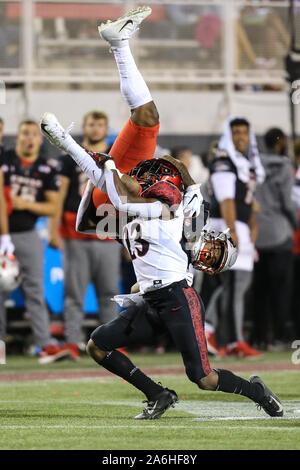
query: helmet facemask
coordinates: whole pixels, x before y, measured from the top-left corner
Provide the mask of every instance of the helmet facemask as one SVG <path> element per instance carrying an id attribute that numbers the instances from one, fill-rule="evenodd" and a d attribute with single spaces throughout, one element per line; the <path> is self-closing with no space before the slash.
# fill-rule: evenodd
<path id="1" fill-rule="evenodd" d="M 173 184 L 182 192 L 183 184 L 180 172 L 178 170 L 176 167 L 166 160 L 161 158 L 157 159 L 145 160 L 141 162 L 129 172 L 129 175 L 137 180 L 141 184 L 143 193 L 147 189 L 152 185 L 160 181 L 164 181 Z M 148 173 L 150 177 L 145 180 L 142 176 Z"/>
<path id="2" fill-rule="evenodd" d="M 203 230 L 198 241 L 194 246 L 192 253 L 193 264 L 194 268 L 209 274 L 217 274 L 227 269 L 233 265 L 236 260 L 237 254 L 236 247 L 231 237 L 225 232 L 209 231 Z M 231 251 L 229 260 L 229 250 Z"/>

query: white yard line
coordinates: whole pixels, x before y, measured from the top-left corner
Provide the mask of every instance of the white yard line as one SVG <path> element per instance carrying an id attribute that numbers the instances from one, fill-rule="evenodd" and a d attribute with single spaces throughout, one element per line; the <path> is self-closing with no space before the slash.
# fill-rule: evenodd
<path id="1" fill-rule="evenodd" d="M 193 415 L 192 421 L 206 422 L 229 421 L 265 421 L 270 420 L 274 422 L 284 419 L 289 420 L 300 420 L 300 401 L 287 401 L 283 402 L 285 414 L 282 418 L 272 418 L 268 416 L 262 411 L 258 411 L 255 407 L 254 403 L 250 402 L 240 402 L 200 401 L 194 401 L 182 400 L 175 408 L 175 410 L 184 412 Z M 143 406 L 141 402 L 137 401 L 96 401 L 80 400 L 80 397 L 73 398 L 69 400 L 52 399 L 42 400 L 0 400 L 0 404 L 21 404 L 23 408 L 27 405 L 29 410 L 31 405 L 58 406 L 80 406 L 84 405 L 89 406 L 121 406 L 132 407 L 141 409 Z"/>
<path id="2" fill-rule="evenodd" d="M 211 426 L 207 426 L 183 425 L 174 425 L 170 424 L 166 425 L 156 424 L 150 424 L 146 421 L 144 425 L 106 425 L 0 425 L 0 429 L 7 430 L 21 430 L 36 429 L 40 430 L 63 429 L 89 429 L 104 429 L 107 431 L 111 429 L 139 429 L 152 428 L 159 429 L 163 428 L 168 429 L 216 429 Z M 295 426 L 296 427 L 287 427 L 265 426 L 262 427 L 258 426 L 235 425 L 231 426 L 223 426 L 219 429 L 224 430 L 224 429 L 233 430 L 242 430 L 244 429 L 262 431 L 268 430 L 273 431 L 296 431 L 300 432 L 300 428 Z"/>

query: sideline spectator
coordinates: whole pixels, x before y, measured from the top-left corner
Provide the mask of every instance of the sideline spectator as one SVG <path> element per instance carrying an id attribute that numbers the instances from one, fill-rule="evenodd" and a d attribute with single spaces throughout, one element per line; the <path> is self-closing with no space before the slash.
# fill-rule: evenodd
<path id="1" fill-rule="evenodd" d="M 215 151 L 215 155 L 210 164 L 210 177 L 211 195 L 210 206 L 211 222 L 210 229 L 223 231 L 229 228 L 231 235 L 238 247 L 239 253 L 235 265 L 227 272 L 220 274 L 220 278 L 223 288 L 220 294 L 220 312 L 216 334 L 217 343 L 220 355 L 234 354 L 240 357 L 259 357 L 261 353 L 253 349 L 245 341 L 243 335 L 243 325 L 245 294 L 249 287 L 251 282 L 254 259 L 254 246 L 257 230 L 253 205 L 256 182 L 261 183 L 264 178 L 264 171 L 260 161 L 255 136 L 248 121 L 244 118 L 232 117 L 225 123 L 223 134 Z"/>
<path id="2" fill-rule="evenodd" d="M 292 198 L 296 205 L 298 210 L 298 218 L 299 224 L 297 228 L 294 233 L 294 247 L 293 251 L 294 255 L 294 277 L 293 290 L 292 303 L 291 314 L 294 321 L 295 327 L 295 333 L 294 338 L 296 339 L 300 338 L 300 297 L 299 293 L 300 277 L 300 139 L 295 141 L 294 145 L 295 167 L 295 173 L 296 173 L 294 186 L 293 187 Z"/>
<path id="3" fill-rule="evenodd" d="M 265 135 L 265 142 L 268 153 L 260 156 L 266 173 L 265 182 L 257 188 L 256 197 L 261 210 L 257 213 L 258 233 L 256 244 L 259 255 L 259 261 L 255 264 L 254 283 L 254 322 L 253 339 L 259 347 L 266 348 L 270 342 L 269 349 L 285 349 L 286 329 L 290 311 L 293 277 L 293 230 L 297 227 L 298 223 L 296 208 L 291 198 L 291 193 L 294 180 L 292 163 L 287 154 L 287 138 L 281 129 L 272 128 Z M 273 324 L 273 339 L 269 337 L 270 327 L 270 319 Z"/>
<path id="4" fill-rule="evenodd" d="M 42 137 L 37 123 L 27 119 L 19 125 L 15 149 L 6 150 L 1 158 L 1 167 L 4 175 L 7 200 L 7 207 L 11 208 L 9 216 L 9 228 L 15 249 L 15 254 L 20 264 L 22 280 L 21 284 L 24 294 L 27 311 L 30 317 L 35 343 L 42 348 L 40 362 L 51 362 L 64 356 L 69 356 L 70 352 L 59 347 L 55 344 L 55 340 L 50 337 L 50 333 L 48 312 L 44 300 L 43 277 L 43 266 L 44 262 L 42 242 L 35 229 L 35 224 L 38 217 L 53 215 L 57 209 L 57 193 L 58 185 L 56 173 L 40 153 L 40 149 L 42 142 Z M 4 299 L 1 295 L 0 300 L 0 323 L 1 327 L 0 338 L 4 339 L 6 335 L 6 328 Z"/>
<path id="5" fill-rule="evenodd" d="M 5 180 L 3 172 L 1 168 L 2 164 L 1 158 L 4 153 L 4 147 L 2 143 L 3 135 L 3 131 L 4 123 L 2 118 L 0 118 L 0 254 L 11 255 L 14 251 L 14 246 L 10 237 L 9 232 L 8 212 L 7 211 L 5 193 Z M 0 325 L 0 331 L 2 329 Z"/>
<path id="6" fill-rule="evenodd" d="M 111 239 L 100 239 L 96 236 L 86 235 L 76 232 L 75 227 L 77 213 L 84 187 L 87 181 L 87 176 L 83 173 L 70 156 L 65 154 L 60 157 L 59 162 L 60 185 L 59 194 L 60 209 L 52 219 L 50 225 L 50 245 L 55 248 L 64 248 L 65 288 L 64 314 L 66 345 L 71 351 L 74 359 L 80 359 L 78 344 L 82 342 L 83 305 L 85 293 L 89 283 L 93 282 L 97 298 L 101 323 L 106 323 L 116 317 L 118 310 L 117 304 L 109 300 L 119 292 L 120 260 L 120 246 Z M 83 122 L 83 136 L 82 146 L 90 151 L 97 152 L 109 153 L 110 147 L 106 141 L 108 130 L 108 118 L 105 113 L 98 111 L 92 111 L 85 115 Z"/>

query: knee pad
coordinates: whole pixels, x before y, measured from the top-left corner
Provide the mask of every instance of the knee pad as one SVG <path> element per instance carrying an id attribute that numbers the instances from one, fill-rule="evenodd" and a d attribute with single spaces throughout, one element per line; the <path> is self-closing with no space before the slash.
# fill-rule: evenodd
<path id="1" fill-rule="evenodd" d="M 105 325 L 101 325 L 93 331 L 90 337 L 90 338 L 98 348 L 105 351 L 106 350 L 105 345 Z"/>

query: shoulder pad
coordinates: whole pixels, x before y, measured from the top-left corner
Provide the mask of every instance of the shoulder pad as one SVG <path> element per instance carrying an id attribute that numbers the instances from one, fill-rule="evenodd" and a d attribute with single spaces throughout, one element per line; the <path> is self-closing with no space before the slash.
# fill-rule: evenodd
<path id="1" fill-rule="evenodd" d="M 219 172 L 223 171 L 228 172 L 232 172 L 236 173 L 236 169 L 235 166 L 232 161 L 227 154 L 220 156 L 219 156 L 214 159 L 211 164 L 210 169 L 211 173 Z"/>
<path id="2" fill-rule="evenodd" d="M 214 151 L 214 157 L 217 158 L 229 158 L 228 152 L 226 150 L 217 148 Z"/>
<path id="3" fill-rule="evenodd" d="M 149 198 L 156 198 L 170 207 L 179 206 L 182 201 L 182 196 L 179 190 L 176 186 L 171 183 L 164 181 L 158 181 L 152 185 L 141 194 L 142 197 Z"/>

